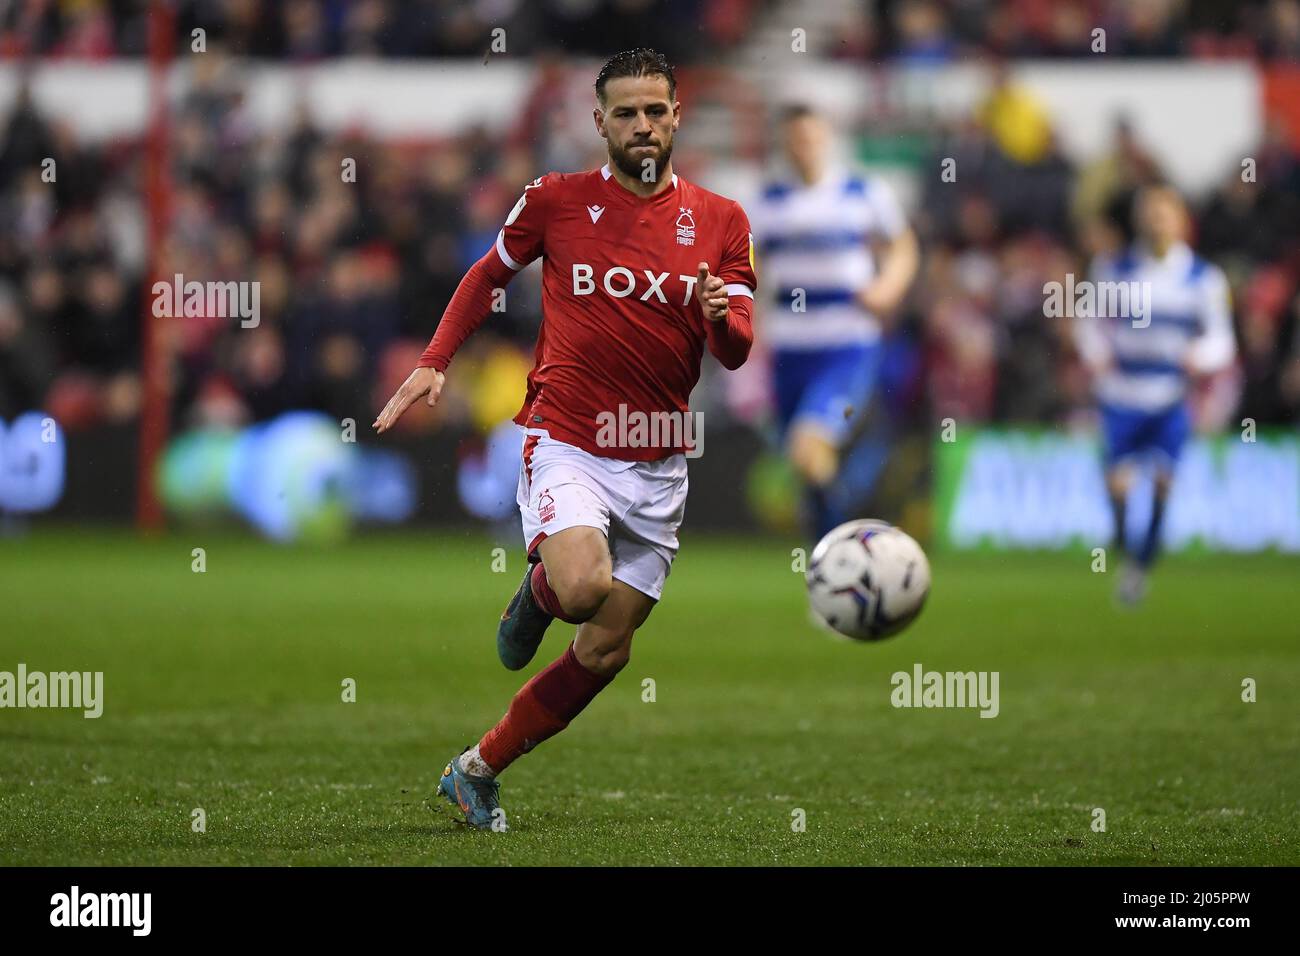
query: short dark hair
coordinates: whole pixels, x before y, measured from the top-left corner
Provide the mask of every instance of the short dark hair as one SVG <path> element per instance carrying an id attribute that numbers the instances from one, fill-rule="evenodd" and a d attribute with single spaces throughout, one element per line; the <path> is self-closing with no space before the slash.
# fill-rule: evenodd
<path id="1" fill-rule="evenodd" d="M 638 48 L 616 54 L 607 61 L 598 73 L 595 83 L 596 94 L 601 102 L 605 101 L 605 85 L 612 79 L 624 77 L 636 77 L 661 75 L 667 79 L 670 102 L 676 98 L 676 83 L 673 69 L 662 54 L 650 48 Z"/>
<path id="2" fill-rule="evenodd" d="M 806 103 L 801 102 L 788 104 L 782 110 L 781 118 L 783 123 L 788 123 L 810 117 L 815 117 L 819 115 L 813 107 Z"/>

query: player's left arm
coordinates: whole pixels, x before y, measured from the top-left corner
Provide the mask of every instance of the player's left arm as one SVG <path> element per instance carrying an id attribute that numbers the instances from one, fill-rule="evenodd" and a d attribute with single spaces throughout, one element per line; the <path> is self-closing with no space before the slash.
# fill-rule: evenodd
<path id="1" fill-rule="evenodd" d="M 1190 344 L 1186 362 L 1188 373 L 1195 375 L 1209 375 L 1229 367 L 1236 357 L 1236 346 L 1232 320 L 1231 293 L 1226 277 L 1217 267 L 1209 267 L 1201 285 L 1201 332 Z"/>
<path id="2" fill-rule="evenodd" d="M 879 271 L 874 280 L 859 292 L 859 303 L 878 318 L 885 319 L 895 311 L 903 300 L 916 277 L 920 262 L 919 241 L 891 190 L 882 182 L 872 181 L 868 197 L 879 232 L 868 240 L 878 247 Z"/>
<path id="3" fill-rule="evenodd" d="M 864 306 L 876 316 L 882 318 L 891 314 L 896 310 L 909 290 L 919 268 L 919 243 L 914 231 L 909 226 L 899 235 L 884 242 L 881 253 L 881 270 L 875 279 L 861 291 L 860 300 Z"/>
<path id="4" fill-rule="evenodd" d="M 708 262 L 700 262 L 696 286 L 696 295 L 706 321 L 706 333 L 710 352 L 728 369 L 737 369 L 747 360 L 753 341 L 752 318 L 757 279 L 754 267 L 752 234 L 747 216 L 738 204 L 732 202 L 721 259 L 715 274 L 711 274 Z"/>

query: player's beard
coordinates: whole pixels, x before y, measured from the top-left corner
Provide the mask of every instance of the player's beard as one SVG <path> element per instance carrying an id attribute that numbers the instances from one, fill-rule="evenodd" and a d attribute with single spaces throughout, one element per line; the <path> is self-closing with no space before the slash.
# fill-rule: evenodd
<path id="1" fill-rule="evenodd" d="M 659 144 L 656 152 L 652 155 L 641 152 L 632 153 L 631 147 L 618 146 L 611 140 L 608 147 L 611 161 L 629 177 L 643 179 L 644 163 L 646 159 L 653 159 L 654 182 L 659 182 L 662 178 L 671 158 L 673 145 L 670 137 L 666 144 Z M 657 145 L 653 143 L 643 144 L 632 143 L 632 146 L 641 145 Z"/>

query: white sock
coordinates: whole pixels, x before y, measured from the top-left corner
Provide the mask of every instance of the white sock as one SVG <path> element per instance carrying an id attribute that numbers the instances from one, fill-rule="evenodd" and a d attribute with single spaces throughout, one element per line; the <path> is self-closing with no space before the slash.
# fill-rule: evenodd
<path id="1" fill-rule="evenodd" d="M 460 766 L 465 773 L 469 775 L 490 778 L 495 776 L 495 772 L 482 758 L 479 751 L 479 746 L 475 745 L 459 757 Z"/>

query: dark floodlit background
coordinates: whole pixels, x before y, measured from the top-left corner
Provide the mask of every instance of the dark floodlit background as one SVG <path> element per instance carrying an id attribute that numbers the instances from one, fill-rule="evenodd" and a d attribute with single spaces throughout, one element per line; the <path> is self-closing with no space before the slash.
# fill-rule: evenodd
<path id="1" fill-rule="evenodd" d="M 1300 1 L 1222 3 L 1205 0 L 911 0 L 847 2 L 569 0 L 449 2 L 211 0 L 170 4 L 18 1 L 0 10 L 0 529 L 19 536 L 49 523 L 234 521 L 279 539 L 322 538 L 392 524 L 493 525 L 510 542 L 518 443 L 512 428 L 541 315 L 536 266 L 511 284 L 506 303 L 456 358 L 439 408 L 416 407 L 391 439 L 372 440 L 368 423 L 413 365 L 464 271 L 489 245 L 525 183 L 548 171 L 590 168 L 603 157 L 590 117 L 594 73 L 606 55 L 638 44 L 658 47 L 678 66 L 684 117 L 674 161 L 682 175 L 746 202 L 779 167 L 773 119 L 789 101 L 812 102 L 836 121 L 844 154 L 897 189 L 923 242 L 923 269 L 888 346 L 888 379 L 874 413 L 892 435 L 893 451 L 863 511 L 903 522 L 934 547 L 1049 547 L 1104 542 L 1108 530 L 1086 381 L 1062 319 L 1044 317 L 1043 283 L 1086 275 L 1089 258 L 1124 241 L 1133 188 L 1167 178 L 1186 192 L 1196 215 L 1195 245 L 1231 277 L 1240 362 L 1197 394 L 1198 441 L 1168 525 L 1174 547 L 1300 550 L 1300 159 Z M 753 362 L 735 374 L 710 365 L 692 403 L 705 414 L 706 455 L 693 464 L 688 528 L 792 532 L 798 516 L 795 488 L 769 437 L 771 394 L 760 334 Z M 180 272 L 186 280 L 260 282 L 260 324 L 214 315 L 153 319 L 150 286 Z M 1256 444 L 1239 442 L 1243 418 L 1259 428 Z M 947 418 L 966 442 L 940 441 Z"/>

